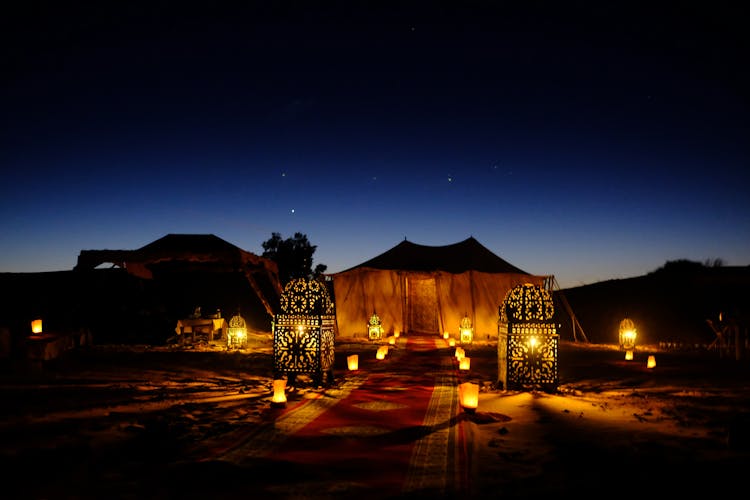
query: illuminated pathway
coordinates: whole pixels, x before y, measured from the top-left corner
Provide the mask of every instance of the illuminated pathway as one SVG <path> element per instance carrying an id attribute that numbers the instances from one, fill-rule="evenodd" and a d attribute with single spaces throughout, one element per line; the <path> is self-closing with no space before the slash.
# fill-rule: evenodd
<path id="1" fill-rule="evenodd" d="M 452 349 L 446 349 L 444 341 L 433 336 L 415 336 L 399 339 L 400 345 L 391 351 L 385 360 L 368 362 L 357 372 L 349 372 L 337 391 L 329 391 L 315 398 L 288 403 L 272 423 L 247 436 L 212 458 L 227 461 L 249 469 L 260 461 L 274 464 L 288 473 L 276 478 L 257 478 L 259 489 L 276 498 L 322 498 L 343 497 L 374 498 L 449 495 L 462 489 L 466 470 L 461 410 L 458 406 L 456 364 Z"/>

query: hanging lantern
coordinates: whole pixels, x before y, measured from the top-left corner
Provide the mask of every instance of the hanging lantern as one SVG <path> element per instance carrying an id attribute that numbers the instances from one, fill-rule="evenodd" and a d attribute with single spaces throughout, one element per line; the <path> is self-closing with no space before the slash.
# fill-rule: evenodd
<path id="1" fill-rule="evenodd" d="M 629 361 L 633 360 L 633 354 L 634 354 L 632 350 L 628 350 L 625 355 L 625 359 Z"/>
<path id="2" fill-rule="evenodd" d="M 654 368 L 656 365 L 655 355 L 649 355 L 647 361 L 647 368 L 650 369 Z"/>
<path id="3" fill-rule="evenodd" d="M 460 404 L 464 410 L 469 413 L 474 413 L 478 406 L 479 385 L 468 382 L 459 385 L 459 400 Z"/>
<path id="4" fill-rule="evenodd" d="M 42 329 L 42 319 L 36 319 L 31 321 L 31 330 L 33 335 L 41 334 L 43 330 Z"/>
<path id="5" fill-rule="evenodd" d="M 247 334 L 246 323 L 243 317 L 238 314 L 234 316 L 230 319 L 228 328 L 227 329 L 227 348 L 230 349 L 234 348 L 238 349 L 246 347 L 247 343 Z"/>
<path id="6" fill-rule="evenodd" d="M 273 382 L 273 389 L 272 404 L 277 405 L 283 405 L 287 402 L 287 398 L 285 393 L 286 381 L 285 379 L 275 379 Z"/>
<path id="7" fill-rule="evenodd" d="M 468 357 L 462 357 L 459 361 L 459 369 L 462 370 L 469 370 L 470 368 L 470 358 Z"/>
<path id="8" fill-rule="evenodd" d="M 368 322 L 368 338 L 371 340 L 381 340 L 382 336 L 384 330 L 382 326 L 381 321 L 379 317 L 375 311 L 370 318 Z"/>
<path id="9" fill-rule="evenodd" d="M 553 319 L 554 313 L 553 299 L 549 291 L 537 285 L 528 283 L 516 286 L 507 292 L 500 309 L 500 318 L 498 324 L 498 385 L 506 389 L 540 389 L 550 392 L 556 391 L 558 383 L 558 347 L 559 339 Z"/>
<path id="10" fill-rule="evenodd" d="M 460 333 L 460 342 L 463 344 L 468 344 L 472 343 L 473 339 L 473 329 L 471 319 L 466 314 L 461 320 L 459 329 Z"/>
<path id="11" fill-rule="evenodd" d="M 634 324 L 632 320 L 625 318 L 619 323 L 619 344 L 621 349 L 626 350 L 635 350 L 637 332 Z"/>
<path id="12" fill-rule="evenodd" d="M 357 370 L 358 370 L 358 355 L 354 354 L 347 357 L 347 361 L 348 369 L 352 371 Z"/>

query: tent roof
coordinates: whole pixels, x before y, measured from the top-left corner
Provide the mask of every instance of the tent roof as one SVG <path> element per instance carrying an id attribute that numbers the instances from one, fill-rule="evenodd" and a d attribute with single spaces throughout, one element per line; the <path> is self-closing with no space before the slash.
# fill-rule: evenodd
<path id="1" fill-rule="evenodd" d="M 249 253 L 242 249 L 212 234 L 173 234 L 171 233 L 146 245 L 137 250 L 140 255 L 149 256 L 149 257 L 187 253 L 198 255 L 212 256 L 214 259 L 221 255 L 224 258 L 233 257 Z"/>
<path id="2" fill-rule="evenodd" d="M 474 238 L 470 237 L 460 242 L 443 246 L 429 246 L 417 244 L 405 240 L 389 250 L 369 260 L 342 272 L 360 268 L 371 268 L 387 270 L 434 271 L 443 271 L 453 273 L 461 273 L 471 270 L 489 273 L 509 273 L 530 274 L 509 263 L 493 253 Z"/>

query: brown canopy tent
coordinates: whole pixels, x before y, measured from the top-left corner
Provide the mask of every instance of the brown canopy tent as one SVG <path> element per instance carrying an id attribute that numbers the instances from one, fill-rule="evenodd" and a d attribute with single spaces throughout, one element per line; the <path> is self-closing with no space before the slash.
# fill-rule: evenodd
<path id="1" fill-rule="evenodd" d="M 528 283 L 544 286 L 551 285 L 551 277 L 532 275 L 512 265 L 496 255 L 471 236 L 462 242 L 444 246 L 428 246 L 416 244 L 405 240 L 389 250 L 357 266 L 328 276 L 333 285 L 338 333 L 338 337 L 367 337 L 367 321 L 375 311 L 381 320 L 386 333 L 426 332 L 438 334 L 445 331 L 456 334 L 462 317 L 468 315 L 472 322 L 475 338 L 490 338 L 497 335 L 498 310 L 508 290 L 519 284 Z"/>

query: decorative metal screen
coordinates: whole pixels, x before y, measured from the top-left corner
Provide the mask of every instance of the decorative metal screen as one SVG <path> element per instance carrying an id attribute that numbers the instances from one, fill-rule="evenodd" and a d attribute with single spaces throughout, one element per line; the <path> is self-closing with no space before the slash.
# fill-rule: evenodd
<path id="1" fill-rule="evenodd" d="M 547 391 L 556 391 L 558 384 L 558 352 L 559 338 L 553 320 L 554 309 L 552 297 L 548 291 L 536 285 L 524 284 L 515 287 L 508 292 L 500 308 L 500 318 L 498 326 L 498 360 L 499 372 L 498 383 L 506 389 L 539 389 Z"/>
<path id="2" fill-rule="evenodd" d="M 298 279 L 289 282 L 285 287 L 281 299 L 281 313 L 276 315 L 273 326 L 274 370 L 276 376 L 287 375 L 292 377 L 304 373 L 311 374 L 316 383 L 321 383 L 324 374 L 328 373 L 329 379 L 333 378 L 332 372 L 334 361 L 334 331 L 335 317 L 333 313 L 333 305 L 325 285 L 315 280 Z"/>

